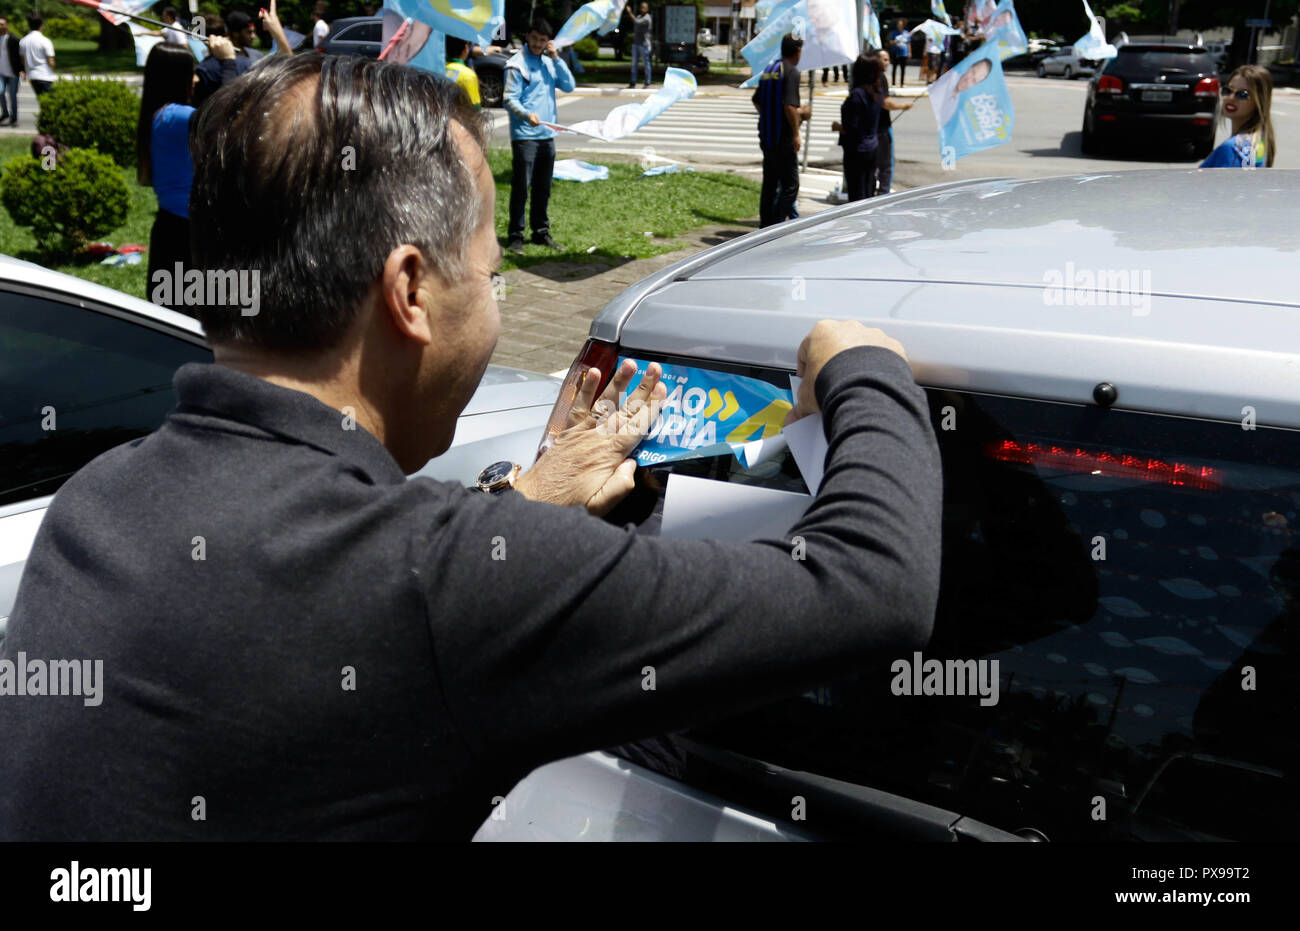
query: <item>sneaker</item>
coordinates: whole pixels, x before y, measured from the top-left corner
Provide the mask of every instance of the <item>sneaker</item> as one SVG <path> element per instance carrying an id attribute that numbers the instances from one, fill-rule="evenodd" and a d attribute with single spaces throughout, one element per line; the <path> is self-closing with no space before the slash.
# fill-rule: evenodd
<path id="1" fill-rule="evenodd" d="M 548 233 L 532 236 L 532 243 L 541 245 L 556 251 L 562 251 L 562 249 Z"/>
<path id="2" fill-rule="evenodd" d="M 512 253 L 522 255 L 524 252 L 524 241 L 520 238 L 510 238 L 506 249 Z"/>

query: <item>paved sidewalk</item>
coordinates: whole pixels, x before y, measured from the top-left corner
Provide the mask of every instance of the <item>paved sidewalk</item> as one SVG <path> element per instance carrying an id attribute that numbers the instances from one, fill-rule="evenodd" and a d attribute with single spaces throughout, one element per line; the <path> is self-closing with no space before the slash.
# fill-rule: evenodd
<path id="1" fill-rule="evenodd" d="M 757 219 L 729 224 L 700 227 L 678 237 L 687 243 L 681 250 L 645 259 L 629 260 L 615 266 L 601 262 L 549 262 L 504 272 L 507 288 L 506 297 L 499 301 L 503 331 L 491 362 L 543 373 L 566 371 L 586 340 L 592 318 L 618 293 L 649 275 L 704 248 L 734 239 L 757 228 Z"/>

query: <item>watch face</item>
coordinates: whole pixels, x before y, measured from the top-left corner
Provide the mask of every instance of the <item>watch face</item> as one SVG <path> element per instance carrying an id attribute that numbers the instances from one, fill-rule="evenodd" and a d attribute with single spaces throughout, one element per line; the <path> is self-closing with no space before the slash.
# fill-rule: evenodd
<path id="1" fill-rule="evenodd" d="M 479 474 L 478 481 L 479 488 L 488 489 L 506 482 L 514 468 L 513 462 L 503 460 L 489 465 Z"/>

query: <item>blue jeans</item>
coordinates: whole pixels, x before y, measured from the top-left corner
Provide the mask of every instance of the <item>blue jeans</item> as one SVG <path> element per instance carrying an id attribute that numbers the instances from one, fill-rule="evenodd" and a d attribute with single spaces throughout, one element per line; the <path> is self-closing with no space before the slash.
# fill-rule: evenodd
<path id="1" fill-rule="evenodd" d="M 644 64 L 645 77 L 644 84 L 648 87 L 652 79 L 651 56 L 651 49 L 644 46 L 633 45 L 630 83 L 636 85 L 638 70 L 638 59 Z"/>
<path id="2" fill-rule="evenodd" d="M 17 93 L 20 80 L 16 77 L 0 77 L 0 121 L 16 121 L 18 116 L 17 99 Z"/>
<path id="3" fill-rule="evenodd" d="M 531 186 L 529 221 L 534 238 L 549 234 L 548 206 L 555 158 L 554 139 L 512 140 L 512 174 L 508 236 L 510 240 L 522 239 L 524 230 L 524 210 Z"/>

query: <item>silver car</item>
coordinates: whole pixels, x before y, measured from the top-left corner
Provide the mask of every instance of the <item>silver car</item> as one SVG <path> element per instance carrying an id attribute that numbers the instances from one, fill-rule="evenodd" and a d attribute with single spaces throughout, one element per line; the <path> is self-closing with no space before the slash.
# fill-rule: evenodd
<path id="1" fill-rule="evenodd" d="M 1293 221 L 1300 171 L 1172 170 L 954 182 L 853 204 L 741 237 L 665 269 L 621 294 L 600 313 L 571 375 L 621 356 L 738 375 L 781 386 L 795 369 L 799 340 L 821 318 L 854 318 L 899 338 L 929 399 L 945 472 L 943 576 L 934 636 L 923 656 L 881 657 L 879 665 L 743 715 L 551 763 L 522 780 L 478 830 L 478 840 L 783 840 L 865 838 L 1105 841 L 1148 839 L 1283 839 L 1297 810 L 1297 677 L 1294 634 L 1300 621 L 1300 302 L 1293 281 L 1300 245 Z M 656 532 L 670 475 L 805 494 L 801 469 L 784 453 L 748 468 L 731 455 L 673 462 L 640 474 L 641 532 Z M 932 660 L 946 670 L 990 672 L 987 692 L 911 685 Z M 1206 223 L 1205 204 L 1218 204 L 1250 222 Z"/>
<path id="2" fill-rule="evenodd" d="M 0 254 L 0 638 L 4 631 L 31 544 L 54 493 L 74 472 L 101 452 L 154 430 L 174 405 L 172 374 L 186 362 L 211 362 L 212 356 L 196 320 L 118 292 Z M 498 460 L 529 461 L 558 392 L 559 379 L 491 365 L 459 421 L 453 447 L 417 474 L 471 484 L 484 466 Z"/>
<path id="3" fill-rule="evenodd" d="M 1066 47 L 1061 51 L 1042 59 L 1037 65 L 1037 74 L 1040 78 L 1058 74 L 1068 80 L 1081 76 L 1093 76 L 1099 63 L 1092 59 L 1081 58 L 1072 47 Z"/>

